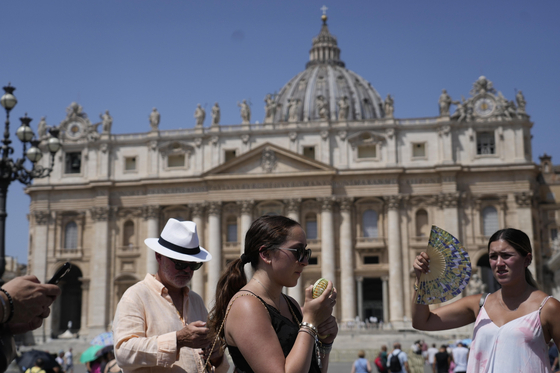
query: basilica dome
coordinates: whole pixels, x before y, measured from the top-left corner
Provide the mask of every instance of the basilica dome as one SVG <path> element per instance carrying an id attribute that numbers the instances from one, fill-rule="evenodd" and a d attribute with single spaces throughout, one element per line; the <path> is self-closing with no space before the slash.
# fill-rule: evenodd
<path id="1" fill-rule="evenodd" d="M 277 95 L 268 95 L 264 123 L 281 122 L 338 121 L 366 120 L 384 117 L 383 101 L 377 91 L 363 77 L 345 68 L 345 63 L 340 60 L 340 50 L 337 44 L 337 39 L 329 31 L 327 24 L 327 17 L 323 15 L 323 24 L 319 35 L 313 39 L 313 43 L 310 53 L 310 59 L 306 65 L 306 69 L 295 76 L 283 87 Z"/>

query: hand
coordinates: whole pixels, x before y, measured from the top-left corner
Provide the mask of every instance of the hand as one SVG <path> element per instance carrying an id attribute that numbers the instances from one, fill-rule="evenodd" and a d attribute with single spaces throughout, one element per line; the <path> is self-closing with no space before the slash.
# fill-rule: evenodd
<path id="1" fill-rule="evenodd" d="M 430 271 L 429 268 L 429 263 L 430 261 L 428 256 L 425 252 L 421 252 L 415 259 L 413 265 L 413 266 L 417 279 L 420 279 L 421 274 L 423 273 L 427 273 Z"/>
<path id="2" fill-rule="evenodd" d="M 326 290 L 317 298 L 313 299 L 312 292 L 313 287 L 311 284 L 305 291 L 305 302 L 302 310 L 303 316 L 303 321 L 309 322 L 316 326 L 322 323 L 329 318 L 332 314 L 333 309 L 336 303 L 337 292 L 331 281 L 329 281 Z"/>
<path id="3" fill-rule="evenodd" d="M 327 320 L 322 323 L 317 327 L 319 336 L 323 336 L 326 338 L 320 338 L 320 341 L 328 344 L 333 342 L 337 335 L 338 331 L 338 325 L 335 317 L 331 315 Z"/>
<path id="4" fill-rule="evenodd" d="M 210 357 L 209 361 L 212 366 L 218 366 L 222 363 L 224 355 L 224 352 L 221 347 L 217 344 L 214 348 L 210 356 Z M 208 359 L 208 354 L 210 351 L 211 345 L 206 348 L 202 349 L 199 353 L 203 362 L 204 362 L 205 364 Z"/>
<path id="5" fill-rule="evenodd" d="M 35 329 L 42 325 L 43 319 L 49 316 L 51 305 L 60 293 L 60 289 L 58 286 L 49 284 L 41 284 L 35 276 L 25 276 L 17 277 L 4 285 L 3 288 L 9 293 L 13 300 L 14 306 L 14 315 L 9 324 L 11 330 L 17 331 L 18 333 Z M 0 294 L 1 297 L 6 295 Z"/>
<path id="6" fill-rule="evenodd" d="M 206 326 L 206 322 L 200 321 L 196 321 L 187 325 L 176 333 L 177 341 L 177 345 L 180 349 L 182 347 L 199 348 L 206 348 L 210 343 L 209 329 Z"/>

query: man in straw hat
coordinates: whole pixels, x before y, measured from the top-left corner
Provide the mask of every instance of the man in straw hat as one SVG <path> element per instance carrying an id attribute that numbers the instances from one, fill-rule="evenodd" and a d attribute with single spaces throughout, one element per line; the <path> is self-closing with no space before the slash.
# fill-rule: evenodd
<path id="1" fill-rule="evenodd" d="M 118 305 L 113 323 L 116 361 L 123 372 L 204 372 L 207 358 L 202 352 L 212 343 L 206 323 L 208 313 L 201 297 L 192 291 L 187 286 L 196 270 L 212 258 L 211 254 L 200 246 L 195 222 L 169 219 L 159 238 L 148 238 L 144 241 L 155 253 L 159 268 L 155 275 L 147 274 L 143 280 L 129 288 L 123 295 Z M 215 348 L 208 363 L 215 367 L 215 372 L 227 372 L 229 365 L 221 349 Z"/>

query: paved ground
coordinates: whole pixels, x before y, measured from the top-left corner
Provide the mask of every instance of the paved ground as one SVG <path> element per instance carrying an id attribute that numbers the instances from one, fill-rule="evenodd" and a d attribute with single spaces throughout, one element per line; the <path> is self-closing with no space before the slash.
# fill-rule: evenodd
<path id="1" fill-rule="evenodd" d="M 363 331 L 361 332 L 341 332 L 336 340 L 331 353 L 331 360 L 329 368 L 329 373 L 350 373 L 353 361 L 357 358 L 357 354 L 359 350 L 364 350 L 368 359 L 372 362 L 380 349 L 381 345 L 385 345 L 390 346 L 397 341 L 401 343 L 405 352 L 417 339 L 424 339 L 428 344 L 435 343 L 438 345 L 458 339 L 462 338 L 457 335 L 448 335 L 444 337 L 439 337 L 434 335 L 422 334 L 415 331 L 403 331 L 399 332 L 393 331 L 382 332 L 376 331 Z M 67 351 L 71 347 L 73 348 L 75 364 L 74 373 L 86 373 L 85 365 L 79 363 L 79 358 L 82 352 L 90 346 L 88 340 L 73 339 L 67 340 L 52 340 L 46 343 L 34 346 L 24 346 L 19 351 L 26 351 L 31 349 L 35 349 L 47 351 L 51 353 L 55 353 L 61 350 Z M 425 367 L 421 360 L 415 359 L 415 356 L 408 354 L 411 358 L 411 373 L 432 373 L 428 367 Z M 7 371 L 10 373 L 20 373 L 17 365 L 13 362 Z M 374 366 L 372 371 L 377 372 Z"/>

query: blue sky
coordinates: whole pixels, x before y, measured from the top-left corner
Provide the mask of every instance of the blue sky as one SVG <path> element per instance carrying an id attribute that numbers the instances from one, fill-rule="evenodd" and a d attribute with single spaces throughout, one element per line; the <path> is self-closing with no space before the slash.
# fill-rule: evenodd
<path id="1" fill-rule="evenodd" d="M 113 134 L 149 131 L 148 117 L 152 107 L 157 107 L 161 115 L 160 129 L 190 128 L 194 126 L 193 114 L 198 102 L 209 110 L 216 100 L 221 106 L 222 124 L 240 124 L 238 101 L 246 99 L 252 103 L 252 121 L 262 121 L 264 116 L 263 96 L 279 90 L 291 78 L 305 68 L 312 39 L 320 30 L 321 6 L 326 5 L 329 29 L 337 38 L 346 67 L 367 79 L 384 98 L 389 92 L 395 99 L 395 118 L 429 117 L 438 115 L 437 100 L 444 87 L 455 100 L 468 96 L 473 82 L 483 74 L 511 101 L 516 90 L 523 90 L 533 123 L 533 155 L 535 162 L 545 152 L 553 156 L 553 163 L 560 163 L 560 101 L 560 1 L 477 1 L 355 1 L 220 1 L 134 0 L 91 1 L 79 0 L 63 1 L 21 0 L 1 3 L 0 9 L 0 85 L 13 84 L 19 102 L 11 114 L 12 134 L 19 125 L 19 118 L 26 112 L 33 118 L 32 127 L 45 115 L 48 125 L 56 125 L 65 118 L 65 108 L 73 101 L 79 102 L 93 122 L 108 109 L 113 117 Z M 8 196 L 6 253 L 27 263 L 27 218 L 29 200 L 20 184 L 12 183 Z"/>

